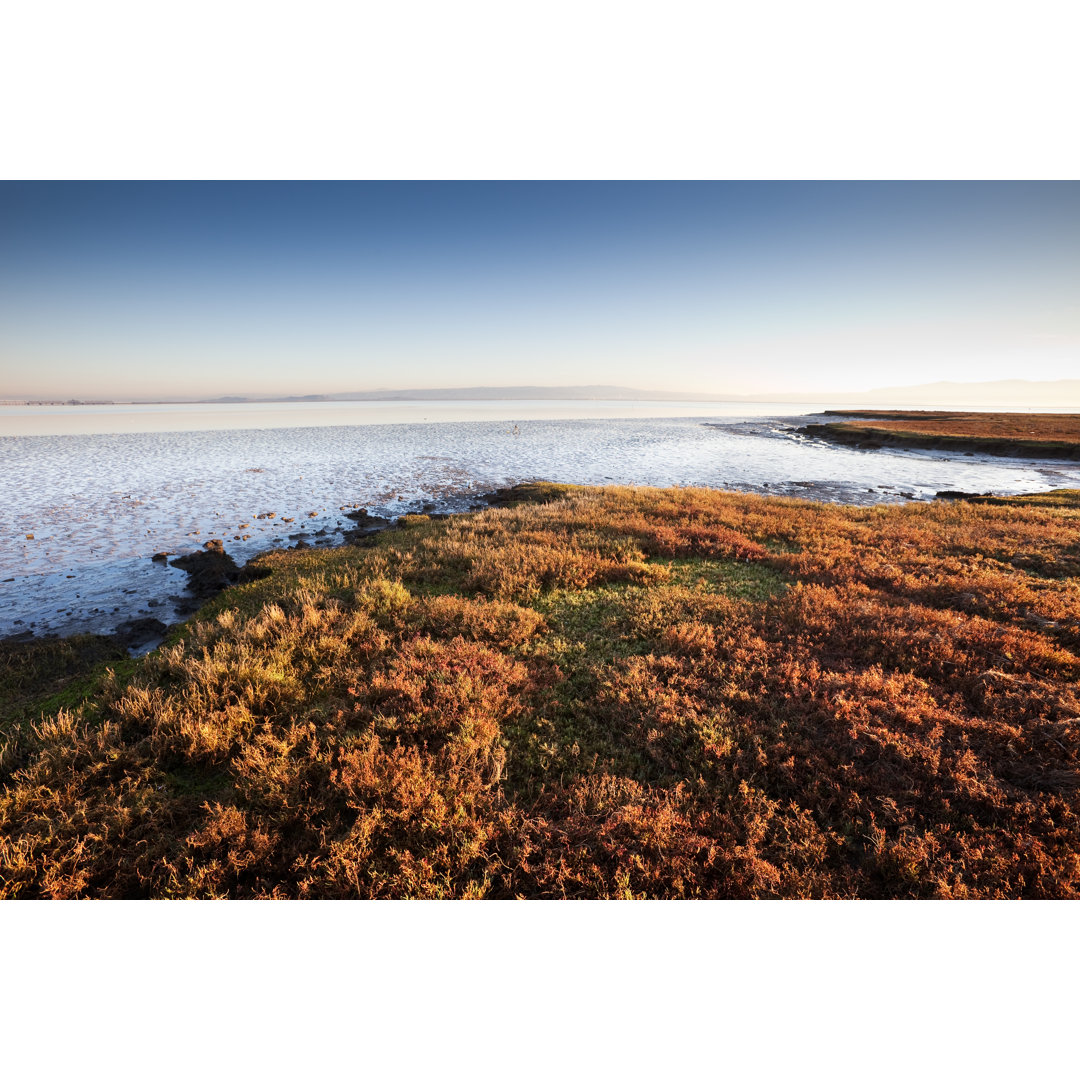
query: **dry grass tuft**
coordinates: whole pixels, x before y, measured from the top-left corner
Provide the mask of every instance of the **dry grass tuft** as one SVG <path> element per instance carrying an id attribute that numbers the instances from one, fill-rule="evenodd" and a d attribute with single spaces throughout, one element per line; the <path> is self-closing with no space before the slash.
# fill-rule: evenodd
<path id="1" fill-rule="evenodd" d="M 0 897 L 1076 897 L 1080 888 L 1080 500 L 1063 492 L 1048 498 L 853 508 L 689 489 L 539 488 L 523 502 L 439 522 L 418 515 L 368 546 L 269 554 L 260 563 L 273 573 L 211 602 L 174 643 L 139 661 L 73 670 L 63 646 L 38 655 L 40 680 L 18 677 L 17 657 L 8 657 L 10 715 L 0 734 Z"/>

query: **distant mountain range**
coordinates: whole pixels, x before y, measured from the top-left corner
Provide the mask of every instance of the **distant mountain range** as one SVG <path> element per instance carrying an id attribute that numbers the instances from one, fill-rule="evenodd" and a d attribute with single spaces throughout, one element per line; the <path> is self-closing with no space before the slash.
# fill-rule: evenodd
<path id="1" fill-rule="evenodd" d="M 364 401 L 571 400 L 745 402 L 863 406 L 902 406 L 955 408 L 1004 407 L 1056 407 L 1064 411 L 1080 410 L 1080 379 L 1036 381 L 1018 379 L 968 383 L 943 381 L 912 386 L 893 386 L 858 392 L 820 392 L 736 394 L 645 390 L 609 385 L 567 386 L 519 386 L 381 390 L 341 393 L 281 396 L 271 395 L 232 395 L 206 399 L 179 398 L 155 399 L 154 403 L 240 404 L 244 403 Z M 31 400 L 31 404 L 84 404 L 88 402 L 51 400 Z M 0 405 L 20 403 L 15 401 L 0 401 Z M 148 398 L 138 403 L 150 403 Z"/>
<path id="2" fill-rule="evenodd" d="M 1054 381 L 1007 380 L 970 383 L 944 381 L 912 386 L 886 387 L 862 392 L 729 394 L 646 390 L 604 385 L 554 387 L 526 386 L 386 390 L 286 397 L 228 397 L 212 399 L 214 403 L 238 403 L 246 401 L 382 401 L 549 400 L 678 401 L 729 401 L 884 406 L 900 405 L 957 407 L 962 406 L 1030 406 L 1072 408 L 1080 407 L 1080 378 Z"/>
<path id="3" fill-rule="evenodd" d="M 593 385 L 560 387 L 526 386 L 383 390 L 273 398 L 252 398 L 229 397 L 212 399 L 213 403 L 225 403 L 260 400 L 291 401 L 426 401 L 430 400 L 451 401 L 474 400 L 664 400 L 671 401 L 694 400 L 727 400 L 714 394 L 653 391 L 614 386 Z"/>

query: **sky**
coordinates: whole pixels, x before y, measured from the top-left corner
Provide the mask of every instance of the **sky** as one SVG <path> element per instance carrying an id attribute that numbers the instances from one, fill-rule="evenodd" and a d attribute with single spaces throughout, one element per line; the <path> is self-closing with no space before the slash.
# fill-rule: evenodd
<path id="1" fill-rule="evenodd" d="M 0 182 L 0 397 L 114 398 L 335 393 L 391 388 L 607 384 L 654 390 L 742 394 L 860 390 L 937 381 L 1080 378 L 1080 182 L 427 182 L 287 183 L 267 182 Z"/>

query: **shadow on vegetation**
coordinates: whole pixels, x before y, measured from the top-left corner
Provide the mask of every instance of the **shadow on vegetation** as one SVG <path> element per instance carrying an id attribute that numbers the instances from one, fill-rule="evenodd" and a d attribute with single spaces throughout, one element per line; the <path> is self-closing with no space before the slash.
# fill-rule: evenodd
<path id="1" fill-rule="evenodd" d="M 1080 587 L 1080 493 L 856 508 L 694 489 L 592 488 L 532 485 L 501 494 L 497 507 L 436 522 L 420 514 L 338 549 L 269 552 L 254 561 L 251 580 L 216 597 L 151 655 L 132 661 L 85 640 L 37 642 L 30 668 L 1 652 L 0 895 L 7 897 L 1076 897 L 1080 880 Z"/>

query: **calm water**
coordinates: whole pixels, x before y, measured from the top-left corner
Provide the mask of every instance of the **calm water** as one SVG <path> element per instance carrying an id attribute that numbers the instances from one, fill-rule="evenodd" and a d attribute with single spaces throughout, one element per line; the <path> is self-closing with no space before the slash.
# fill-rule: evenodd
<path id="1" fill-rule="evenodd" d="M 695 485 L 859 503 L 931 498 L 940 488 L 1017 493 L 1080 485 L 1080 465 L 905 451 L 863 451 L 809 441 L 791 430 L 813 420 L 817 406 L 705 403 L 497 401 L 261 404 L 236 406 L 6 407 L 0 410 L 0 580 L 0 617 L 0 635 L 32 628 L 36 633 L 112 629 L 125 620 L 151 615 L 169 623 L 187 575 L 148 558 L 157 551 L 185 554 L 218 537 L 239 563 L 270 546 L 288 546 L 300 535 L 315 543 L 333 543 L 345 510 L 360 506 L 385 517 L 431 505 L 440 510 L 467 509 L 481 493 L 523 480 L 540 479 L 591 484 Z"/>
<path id="2" fill-rule="evenodd" d="M 721 410 L 724 416 L 756 416 L 766 409 L 791 414 L 812 411 L 819 406 L 794 406 L 741 403 L 522 400 L 518 401 L 421 401 L 249 403 L 237 404 L 152 404 L 148 405 L 14 406 L 0 407 L 0 435 L 59 435 L 259 429 L 481 421 L 502 421 L 660 417 L 689 417 Z"/>

